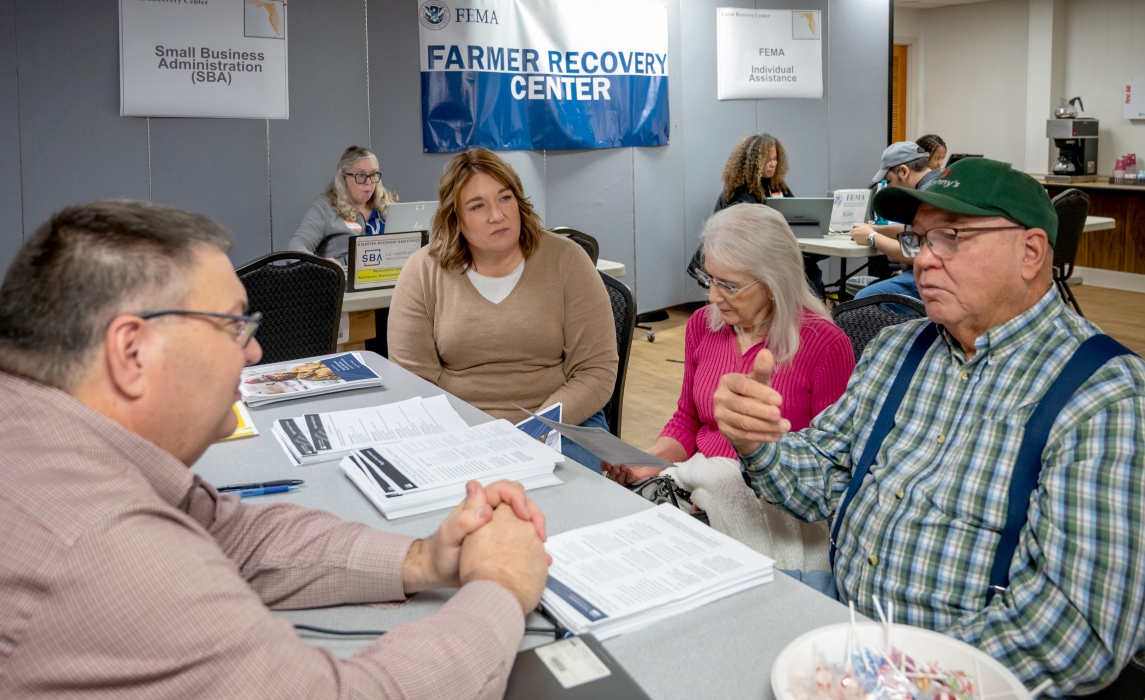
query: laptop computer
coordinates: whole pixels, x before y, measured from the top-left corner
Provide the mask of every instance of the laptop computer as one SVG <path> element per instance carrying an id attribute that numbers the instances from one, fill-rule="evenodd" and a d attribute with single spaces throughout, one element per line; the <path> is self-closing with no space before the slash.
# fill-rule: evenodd
<path id="1" fill-rule="evenodd" d="M 505 696 L 506 700 L 531 700 L 537 698 L 549 698 L 565 700 L 648 700 L 647 695 L 616 660 L 611 657 L 594 636 L 588 634 L 565 639 L 519 653 L 509 676 Z"/>
<path id="2" fill-rule="evenodd" d="M 418 202 L 396 203 L 388 205 L 387 210 L 385 230 L 385 234 L 429 230 L 431 220 L 439 205 L 438 201 L 422 201 Z"/>
<path id="3" fill-rule="evenodd" d="M 830 222 L 834 200 L 830 197 L 803 198 L 784 197 L 767 199 L 767 205 L 782 214 L 797 238 L 819 238 L 827 236 L 830 231 Z"/>

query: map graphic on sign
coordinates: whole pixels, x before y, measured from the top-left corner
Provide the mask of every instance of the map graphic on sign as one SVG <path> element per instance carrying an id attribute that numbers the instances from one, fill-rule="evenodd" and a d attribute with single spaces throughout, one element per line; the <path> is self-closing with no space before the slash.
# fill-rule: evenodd
<path id="1" fill-rule="evenodd" d="M 792 38 L 798 40 L 816 40 L 820 39 L 819 19 L 819 11 L 792 11 Z"/>
<path id="2" fill-rule="evenodd" d="M 285 8 L 286 2 L 282 0 L 244 0 L 244 36 L 250 37 L 285 39 Z"/>

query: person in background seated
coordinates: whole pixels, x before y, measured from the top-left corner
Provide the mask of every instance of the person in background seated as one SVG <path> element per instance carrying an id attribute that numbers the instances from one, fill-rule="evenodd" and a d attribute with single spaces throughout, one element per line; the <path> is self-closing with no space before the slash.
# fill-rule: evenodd
<path id="1" fill-rule="evenodd" d="M 774 386 L 770 352 L 761 352 L 751 373 L 724 375 L 714 398 L 717 424 L 738 451 L 757 494 L 804 520 L 837 519 L 835 578 L 841 598 L 874 617 L 873 598 L 894 604 L 894 620 L 942 632 L 979 648 L 1004 663 L 1027 687 L 1052 697 L 1092 694 L 1115 679 L 1133 655 L 1145 652 L 1145 362 L 1135 355 L 1106 356 L 1081 344 L 1102 331 L 1066 306 L 1052 283 L 1052 264 L 1058 221 L 1051 199 L 1038 181 L 1002 162 L 972 157 L 953 164 L 925 191 L 888 187 L 874 197 L 875 212 L 913 225 L 900 239 L 904 253 L 913 257 L 927 318 L 887 328 L 868 345 L 843 396 L 798 433 L 780 413 L 787 397 Z M 1036 412 L 1072 357 L 1097 358 L 1098 370 L 1078 372 L 1079 387 L 1060 390 L 1063 405 Z M 1031 494 L 1020 488 L 1016 505 L 1011 487 L 1033 481 Z M 1024 441 L 1044 424 L 1044 440 Z M 857 489 L 841 516 L 842 504 L 851 488 Z M 881 414 L 892 420 L 876 434 Z M 997 562 L 1004 579 L 992 577 Z M 900 374 L 902 393 L 892 390 Z"/>
<path id="2" fill-rule="evenodd" d="M 722 174 L 723 188 L 718 196 L 714 211 L 719 211 L 729 206 L 742 203 L 765 204 L 768 199 L 794 196 L 786 183 L 785 177 L 789 170 L 787 155 L 781 142 L 775 137 L 766 133 L 745 136 L 730 153 Z"/>
<path id="3" fill-rule="evenodd" d="M 916 139 L 916 144 L 926 151 L 929 155 L 928 167 L 933 171 L 941 170 L 942 164 L 946 157 L 947 153 L 947 147 L 944 141 L 940 136 L 932 134 L 927 134 Z"/>
<path id="4" fill-rule="evenodd" d="M 327 258 L 348 268 L 348 238 L 354 235 L 376 235 L 384 232 L 387 205 L 398 201 L 398 196 L 383 186 L 376 156 L 370 150 L 357 146 L 351 146 L 344 151 L 338 163 L 331 183 L 323 194 L 315 200 L 288 245 L 289 250 L 308 253 Z"/>
<path id="5" fill-rule="evenodd" d="M 856 293 L 855 298 L 890 293 L 920 298 L 910 260 L 902 254 L 897 238 L 905 228 L 902 223 L 875 225 L 863 223 L 852 226 L 851 237 L 856 243 L 876 249 L 891 259 L 902 263 L 907 267 L 900 274 L 867 286 Z M 886 179 L 889 187 L 924 190 L 938 177 L 939 171 L 929 168 L 930 155 L 915 142 L 898 142 L 888 147 L 882 155 L 881 166 L 874 178 L 874 184 Z"/>
<path id="6" fill-rule="evenodd" d="M 706 271 L 700 273 L 709 284 L 709 304 L 693 313 L 686 328 L 684 377 L 678 408 L 648 452 L 674 463 L 683 462 L 698 453 L 708 457 L 738 458 L 730 442 L 718 431 L 712 398 L 721 376 L 730 372 L 749 372 L 757 354 L 767 347 L 776 357 L 775 385 L 784 387 L 783 416 L 794 425 L 806 427 L 814 417 L 843 394 L 855 363 L 848 336 L 830 321 L 830 313 L 802 278 L 796 238 L 781 215 L 763 205 L 747 204 L 719 211 L 705 222 L 702 235 Z M 805 545 L 803 562 L 791 567 L 781 560 L 780 567 L 820 570 L 828 581 L 826 523 L 800 525 L 786 514 L 776 513 Z M 654 467 L 610 467 L 610 477 L 625 485 L 656 475 L 662 470 Z M 757 510 L 774 508 L 755 499 L 735 468 L 735 483 Z"/>
<path id="7" fill-rule="evenodd" d="M 783 144 L 775 137 L 767 133 L 745 136 L 736 146 L 727 159 L 722 175 L 723 188 L 718 197 L 713 213 L 734 205 L 744 203 L 765 204 L 769 198 L 794 196 L 784 180 L 790 168 Z M 822 277 L 818 264 L 825 256 L 804 254 L 803 263 L 808 282 L 815 288 L 821 287 Z M 703 268 L 703 248 L 701 243 L 689 264 L 688 273 L 705 287 L 698 274 Z"/>
<path id="8" fill-rule="evenodd" d="M 404 266 L 394 291 L 389 314 L 389 360 L 497 417 L 517 422 L 527 417 L 517 406 L 535 411 L 561 401 L 564 422 L 608 429 L 603 408 L 611 397 L 617 377 L 618 355 L 611 303 L 606 288 L 591 260 L 575 242 L 547 231 L 523 191 L 519 177 L 510 165 L 488 149 L 476 148 L 457 155 L 446 168 L 439 183 L 439 206 L 432 221 L 432 243 L 414 254 Z M 568 439 L 562 441 L 563 454 L 598 472 L 600 460 Z"/>
<path id="9" fill-rule="evenodd" d="M 53 697 L 500 698 L 524 632 L 524 614 L 535 607 L 547 577 L 543 517 L 517 484 L 468 485 L 465 501 L 427 538 L 416 540 L 283 502 L 252 506 L 233 494 L 222 494 L 188 469 L 213 442 L 233 432 L 241 369 L 260 359 L 257 315 L 248 315 L 246 293 L 225 252 L 233 246 L 229 235 L 206 217 L 144 202 L 113 201 L 69 207 L 52 216 L 18 252 L 0 286 L 0 516 L 0 639 L 4 639 L 0 696 L 9 700 Z M 461 587 L 436 613 L 397 627 L 345 660 L 306 644 L 287 621 L 268 610 L 399 600 L 424 589 Z"/>

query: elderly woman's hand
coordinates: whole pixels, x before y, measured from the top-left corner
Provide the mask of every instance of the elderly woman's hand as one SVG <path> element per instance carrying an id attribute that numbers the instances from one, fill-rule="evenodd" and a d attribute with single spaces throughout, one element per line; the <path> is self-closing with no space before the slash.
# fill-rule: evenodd
<path id="1" fill-rule="evenodd" d="M 658 476 L 664 468 L 641 466 L 613 465 L 602 461 L 602 471 L 607 477 L 616 482 L 626 486 L 651 477 Z"/>

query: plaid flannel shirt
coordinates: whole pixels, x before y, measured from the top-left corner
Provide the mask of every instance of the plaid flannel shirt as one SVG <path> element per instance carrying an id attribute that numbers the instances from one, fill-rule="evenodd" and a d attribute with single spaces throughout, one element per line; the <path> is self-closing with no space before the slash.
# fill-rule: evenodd
<path id="1" fill-rule="evenodd" d="M 839 592 L 866 615 L 874 615 L 872 594 L 894 603 L 896 621 L 941 631 L 983 649 L 1009 667 L 1029 688 L 1052 678 L 1051 695 L 1092 692 L 1112 680 L 1133 654 L 1145 648 L 1145 362 L 1132 355 L 1107 362 L 1076 393 L 1057 417 L 1042 455 L 1043 468 L 1010 569 L 1010 590 L 986 603 L 990 568 L 1006 517 L 1008 486 L 1027 418 L 1079 344 L 1101 330 L 1065 308 L 1053 288 L 1029 310 L 977 338 L 972 359 L 944 331 L 921 362 L 866 479 L 851 504 L 839 532 L 835 571 Z M 808 428 L 742 457 L 757 494 L 808 521 L 830 517 L 840 504 L 887 393 L 912 341 L 927 321 L 916 321 L 885 329 L 865 351 L 842 398 L 819 415 Z"/>

